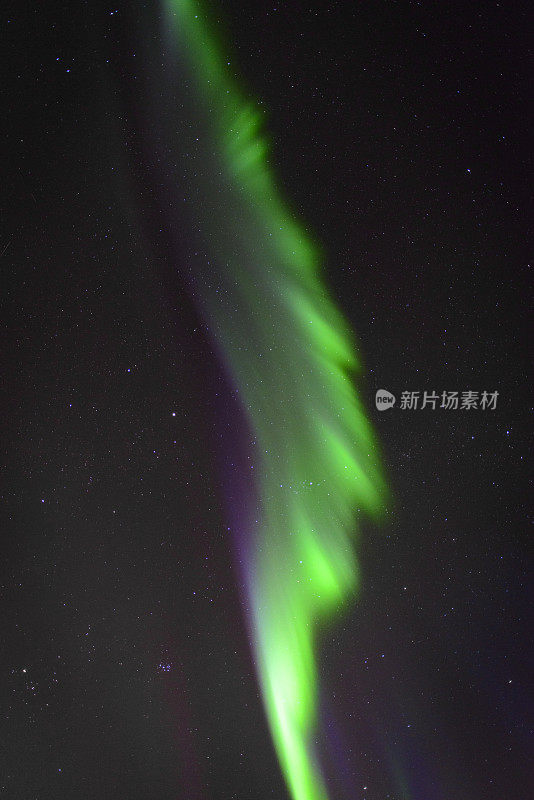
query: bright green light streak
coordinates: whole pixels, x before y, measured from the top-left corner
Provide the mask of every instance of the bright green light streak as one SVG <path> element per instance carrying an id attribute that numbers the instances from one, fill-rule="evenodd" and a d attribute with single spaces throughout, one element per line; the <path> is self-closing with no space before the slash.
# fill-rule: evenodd
<path id="1" fill-rule="evenodd" d="M 229 365 L 258 445 L 254 470 L 261 510 L 250 567 L 249 595 L 257 665 L 268 720 L 282 769 L 294 800 L 327 800 L 328 792 L 316 757 L 318 672 L 315 654 L 318 626 L 358 590 L 358 569 L 352 542 L 359 512 L 376 515 L 382 510 L 384 492 L 372 433 L 348 374 L 359 369 L 354 345 L 345 321 L 329 295 L 319 272 L 320 253 L 279 194 L 267 158 L 267 145 L 261 134 L 262 112 L 240 92 L 200 5 L 192 0 L 167 0 L 168 20 L 183 74 L 176 78 L 192 83 L 204 145 L 202 166 L 188 169 L 189 181 L 198 187 L 197 200 L 192 200 L 207 258 L 195 265 L 208 320 Z"/>

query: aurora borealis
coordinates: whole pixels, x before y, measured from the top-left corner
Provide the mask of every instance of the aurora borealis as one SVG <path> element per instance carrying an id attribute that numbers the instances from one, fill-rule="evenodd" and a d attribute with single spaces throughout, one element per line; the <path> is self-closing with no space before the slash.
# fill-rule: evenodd
<path id="1" fill-rule="evenodd" d="M 239 531 L 241 540 L 253 539 L 244 546 L 246 588 L 257 666 L 265 705 L 280 762 L 294 800 L 326 800 L 328 793 L 315 752 L 314 738 L 321 735 L 317 728 L 318 681 L 315 650 L 318 624 L 325 621 L 358 586 L 358 568 L 353 546 L 355 514 L 379 512 L 382 501 L 381 481 L 371 430 L 349 378 L 357 365 L 353 344 L 345 323 L 329 296 L 318 269 L 319 256 L 301 224 L 295 221 L 279 195 L 266 158 L 258 108 L 246 102 L 228 76 L 225 61 L 207 27 L 199 3 L 175 0 L 169 4 L 171 29 L 177 40 L 176 48 L 198 88 L 199 101 L 213 125 L 206 139 L 215 141 L 214 175 L 203 175 L 202 192 L 214 192 L 217 205 L 210 220 L 205 219 L 206 200 L 200 192 L 198 210 L 199 227 L 205 234 L 210 267 L 198 293 L 206 303 L 208 328 L 212 319 L 257 444 L 254 474 L 259 517 L 255 529 Z"/>
<path id="2" fill-rule="evenodd" d="M 150 0 L 125 4 L 52 2 L 8 5 L 5 24 L 5 154 L 1 196 L 2 444 L 0 605 L 2 620 L 0 794 L 14 800 L 519 800 L 533 796 L 531 709 L 531 568 L 524 532 L 529 494 L 527 413 L 528 232 L 526 208 L 531 140 L 527 122 L 527 17 L 518 5 L 413 2 L 250 4 L 237 0 Z"/>

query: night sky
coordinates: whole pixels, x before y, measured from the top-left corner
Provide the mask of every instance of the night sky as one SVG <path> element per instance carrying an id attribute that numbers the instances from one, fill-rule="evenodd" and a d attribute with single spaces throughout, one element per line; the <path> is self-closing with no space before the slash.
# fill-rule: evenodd
<path id="1" fill-rule="evenodd" d="M 12 2 L 4 18 L 8 58 L 0 239 L 2 282 L 2 520 L 0 702 L 0 787 L 7 800 L 234 800 L 289 800 L 264 713 L 242 602 L 225 485 L 227 442 L 248 437 L 238 395 L 187 280 L 191 219 L 183 208 L 189 187 L 171 182 L 169 165 L 181 148 L 180 91 L 167 87 L 160 6 L 154 3 L 117 5 L 75 2 L 31 5 Z M 358 600 L 320 632 L 320 717 L 336 728 L 324 735 L 325 767 L 332 800 L 527 800 L 534 796 L 532 670 L 532 565 L 526 554 L 529 493 L 527 416 L 532 406 L 527 360 L 530 154 L 528 57 L 528 2 L 353 2 L 266 5 L 224 0 L 211 6 L 238 82 L 267 110 L 264 127 L 271 142 L 270 162 L 289 205 L 323 250 L 325 282 L 356 335 L 365 368 L 358 389 L 379 444 L 390 495 L 383 523 L 364 522 L 357 545 L 362 579 Z M 376 390 L 393 392 L 395 407 L 377 411 Z M 459 392 L 459 408 L 440 409 L 442 392 Z M 418 408 L 402 408 L 402 392 L 419 392 Z M 246 474 L 251 456 L 240 443 L 237 469 Z M 478 408 L 460 408 L 466 391 L 478 392 Z M 498 392 L 496 408 L 481 408 L 482 392 Z M 438 394 L 436 408 L 421 408 L 424 391 Z"/>

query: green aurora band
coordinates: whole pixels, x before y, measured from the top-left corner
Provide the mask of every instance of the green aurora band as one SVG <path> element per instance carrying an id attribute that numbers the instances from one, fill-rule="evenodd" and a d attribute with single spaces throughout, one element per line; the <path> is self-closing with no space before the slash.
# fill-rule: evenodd
<path id="1" fill-rule="evenodd" d="M 360 370 L 351 333 L 319 274 L 320 252 L 280 194 L 267 159 L 267 145 L 260 128 L 264 111 L 249 100 L 239 88 L 204 9 L 194 0 L 166 0 L 166 31 L 169 44 L 179 58 L 180 79 L 188 85 L 196 101 L 194 140 L 201 142 L 202 170 L 184 167 L 183 176 L 191 187 L 191 203 L 206 255 L 203 264 L 191 268 L 201 274 L 196 287 L 208 324 L 226 363 L 256 441 L 255 482 L 258 524 L 248 532 L 246 601 L 256 663 L 268 721 L 285 779 L 294 800 L 327 800 L 328 791 L 316 750 L 318 731 L 318 671 L 316 655 L 319 628 L 355 594 L 359 580 L 353 542 L 359 514 L 378 516 L 383 509 L 385 492 L 372 432 L 354 388 L 352 376 Z"/>

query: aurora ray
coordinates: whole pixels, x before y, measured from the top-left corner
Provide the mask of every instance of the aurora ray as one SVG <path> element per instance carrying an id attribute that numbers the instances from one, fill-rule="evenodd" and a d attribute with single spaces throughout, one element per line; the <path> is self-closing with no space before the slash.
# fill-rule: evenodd
<path id="1" fill-rule="evenodd" d="M 247 532 L 241 556 L 246 562 L 246 602 L 257 669 L 269 725 L 285 779 L 294 800 L 325 800 L 329 795 L 315 748 L 318 720 L 317 626 L 331 617 L 358 588 L 358 566 L 353 546 L 359 513 L 379 514 L 383 504 L 384 491 L 372 432 L 351 378 L 360 369 L 349 327 L 330 296 L 320 272 L 320 252 L 280 194 L 267 158 L 267 143 L 261 131 L 262 109 L 248 100 L 235 81 L 203 8 L 193 0 L 166 0 L 166 30 L 180 76 L 196 97 L 191 109 L 202 151 L 202 169 L 183 173 L 192 189 L 190 207 L 199 232 L 193 272 L 196 296 L 238 393 L 257 445 L 254 469 L 258 524 Z"/>

